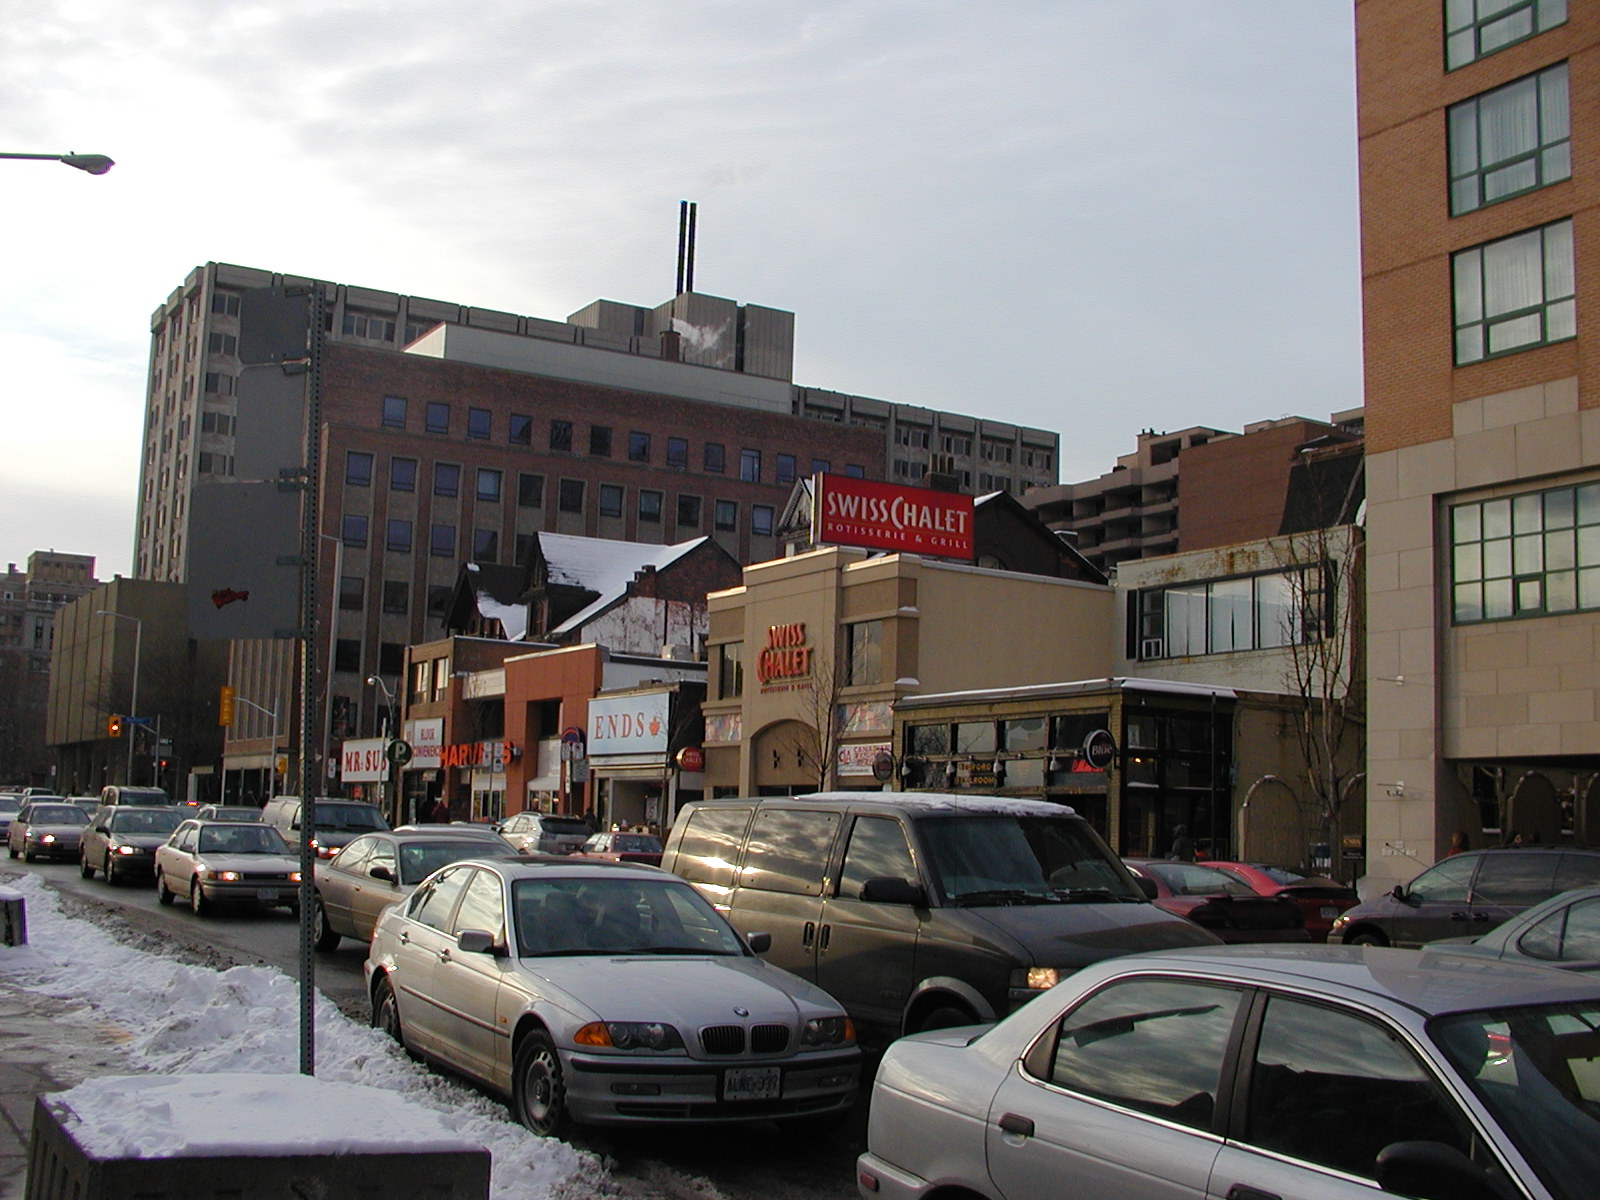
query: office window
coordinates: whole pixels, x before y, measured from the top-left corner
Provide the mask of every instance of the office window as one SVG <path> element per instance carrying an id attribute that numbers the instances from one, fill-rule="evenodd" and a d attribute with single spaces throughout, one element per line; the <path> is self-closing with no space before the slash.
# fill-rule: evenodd
<path id="1" fill-rule="evenodd" d="M 1458 505 L 1451 508 L 1453 618 L 1459 624 L 1600 608 L 1600 484 L 1588 484 Z"/>
<path id="2" fill-rule="evenodd" d="M 651 436 L 647 433 L 634 431 L 629 433 L 628 442 L 628 457 L 630 461 L 639 462 L 649 462 L 651 454 Z"/>
<path id="3" fill-rule="evenodd" d="M 240 309 L 240 299 L 238 295 L 231 295 L 220 293 L 213 293 L 211 305 L 211 310 L 214 314 L 238 318 Z"/>
<path id="4" fill-rule="evenodd" d="M 340 609 L 346 611 L 360 611 L 364 606 L 364 578 L 360 576 L 341 576 L 339 604 Z"/>
<path id="5" fill-rule="evenodd" d="M 703 450 L 703 467 L 706 472 L 719 474 L 725 472 L 725 448 L 722 444 L 714 443 L 705 443 Z"/>
<path id="6" fill-rule="evenodd" d="M 830 460 L 818 458 L 813 458 L 811 461 L 810 470 L 813 475 L 820 473 L 826 473 L 831 471 L 831 465 Z"/>
<path id="7" fill-rule="evenodd" d="M 379 660 L 378 673 L 383 676 L 398 678 L 404 670 L 404 657 L 405 647 L 404 643 L 379 642 Z"/>
<path id="8" fill-rule="evenodd" d="M 1453 256 L 1456 365 L 1463 365 L 1576 336 L 1572 221 L 1565 220 L 1459 252 Z"/>
<path id="9" fill-rule="evenodd" d="M 208 352 L 214 354 L 233 355 L 237 353 L 237 337 L 231 334 L 211 333 L 208 338 Z"/>
<path id="10" fill-rule="evenodd" d="M 444 497 L 455 497 L 459 495 L 461 469 L 459 465 L 448 463 L 436 463 L 434 470 L 434 495 Z"/>
<path id="11" fill-rule="evenodd" d="M 742 481 L 751 482 L 760 482 L 761 476 L 761 454 L 758 449 L 742 449 L 740 455 L 740 468 L 739 477 Z"/>
<path id="12" fill-rule="evenodd" d="M 751 532 L 753 536 L 769 537 L 773 535 L 774 517 L 774 506 L 757 504 L 751 506 Z"/>
<path id="13" fill-rule="evenodd" d="M 445 434 L 449 433 L 450 409 L 448 403 L 429 401 L 425 407 L 425 431 L 430 433 Z"/>
<path id="14" fill-rule="evenodd" d="M 623 488 L 619 485 L 602 483 L 598 488 L 598 513 L 602 517 L 620 518 L 622 514 L 623 496 Z"/>
<path id="15" fill-rule="evenodd" d="M 345 482 L 347 486 L 358 487 L 371 487 L 374 459 L 373 453 L 348 451 L 346 457 Z"/>
<path id="16" fill-rule="evenodd" d="M 400 553 L 410 553 L 413 546 L 413 526 L 411 520 L 392 518 L 386 521 L 386 549 L 391 552 Z"/>
<path id="17" fill-rule="evenodd" d="M 737 531 L 737 505 L 734 501 L 718 499 L 715 503 L 714 513 L 715 529 L 719 531 Z"/>
<path id="18" fill-rule="evenodd" d="M 845 651 L 846 677 L 844 681 L 847 686 L 882 683 L 884 624 L 882 620 L 849 623 L 845 627 L 846 640 Z"/>
<path id="19" fill-rule="evenodd" d="M 413 458 L 392 458 L 389 484 L 391 491 L 402 492 L 415 492 L 418 462 Z"/>
<path id="20" fill-rule="evenodd" d="M 381 419 L 382 426 L 390 428 L 404 428 L 407 420 L 407 398 L 398 396 L 384 396 L 382 400 Z"/>
<path id="21" fill-rule="evenodd" d="M 676 507 L 676 524 L 680 530 L 689 529 L 699 529 L 701 522 L 702 501 L 700 497 L 680 494 L 677 498 Z"/>
<path id="22" fill-rule="evenodd" d="M 524 566 L 528 565 L 532 561 L 534 546 L 538 536 L 531 534 L 516 534 L 514 541 L 514 564 Z"/>
<path id="23" fill-rule="evenodd" d="M 473 561 L 483 563 L 494 563 L 498 561 L 498 531 L 490 529 L 475 529 L 473 537 Z"/>
<path id="24" fill-rule="evenodd" d="M 1143 660 L 1212 654 L 1278 647 L 1315 640 L 1323 636 L 1328 600 L 1324 592 L 1325 571 L 1312 566 L 1288 572 L 1180 584 L 1138 592 L 1138 658 Z"/>
<path id="25" fill-rule="evenodd" d="M 347 514 L 342 517 L 341 530 L 341 540 L 347 548 L 365 548 L 368 543 L 368 519 L 365 515 Z"/>
<path id="26" fill-rule="evenodd" d="M 490 411 L 486 409 L 469 407 L 468 412 L 467 438 L 477 440 L 486 440 L 490 438 L 492 430 L 492 417 Z"/>
<path id="27" fill-rule="evenodd" d="M 580 513 L 584 512 L 585 496 L 585 485 L 583 480 L 563 479 L 559 483 L 558 498 L 558 511 L 568 513 Z"/>
<path id="28" fill-rule="evenodd" d="M 478 500 L 488 502 L 499 502 L 502 494 L 502 482 L 503 472 L 498 469 L 481 467 L 476 470 L 476 482 L 475 495 Z"/>
<path id="29" fill-rule="evenodd" d="M 730 699 L 740 697 L 743 692 L 742 642 L 723 643 L 715 647 L 717 699 Z"/>
<path id="30" fill-rule="evenodd" d="M 1445 41 L 1447 70 L 1453 70 L 1563 23 L 1567 16 L 1567 0 L 1445 0 Z"/>
<path id="31" fill-rule="evenodd" d="M 1571 177 L 1570 133 L 1567 66 L 1563 63 L 1453 106 L 1448 112 L 1451 212 L 1458 215 Z"/>
<path id="32" fill-rule="evenodd" d="M 218 372 L 205 372 L 203 389 L 207 394 L 226 395 L 233 395 L 235 391 L 235 380 L 233 376 Z"/>
<path id="33" fill-rule="evenodd" d="M 509 419 L 508 426 L 508 442 L 514 445 L 531 446 L 533 419 L 530 415 L 512 413 Z"/>
<path id="34" fill-rule="evenodd" d="M 865 471 L 862 466 L 853 464 L 846 464 L 844 471 L 844 476 L 851 478 L 865 478 Z"/>
<path id="35" fill-rule="evenodd" d="M 519 473 L 518 480 L 518 506 L 526 508 L 541 508 L 544 483 L 544 478 L 541 474 Z"/>
<path id="36" fill-rule="evenodd" d="M 687 469 L 688 451 L 688 443 L 686 438 L 668 436 L 666 444 L 666 464 L 669 468 L 682 470 Z"/>
<path id="37" fill-rule="evenodd" d="M 610 457 L 612 452 L 612 432 L 610 428 L 605 426 L 591 426 L 589 433 L 589 455 L 599 457 Z"/>
<path id="38" fill-rule="evenodd" d="M 429 585 L 427 593 L 427 612 L 429 616 L 443 618 L 447 611 L 453 595 L 453 588 L 446 585 Z M 438 686 L 442 692 L 447 682 L 446 677 L 439 677 Z M 447 664 L 449 660 L 436 660 Z"/>
<path id="39" fill-rule="evenodd" d="M 553 451 L 572 451 L 572 425 L 570 421 L 553 419 L 550 423 L 549 442 L 549 448 Z"/>
<path id="40" fill-rule="evenodd" d="M 382 589 L 382 607 L 384 613 L 403 615 L 409 611 L 409 584 L 404 581 L 391 581 L 385 580 Z"/>
<path id="41" fill-rule="evenodd" d="M 454 525 L 442 524 L 431 525 L 430 536 L 430 555 L 441 557 L 454 557 L 456 532 Z"/>
<path id="42" fill-rule="evenodd" d="M 776 457 L 776 483 L 781 484 L 791 484 L 795 481 L 797 470 L 797 464 L 796 455 L 780 453 Z"/>
<path id="43" fill-rule="evenodd" d="M 336 672 L 355 673 L 361 672 L 361 643 L 359 639 L 340 639 L 335 642 L 334 668 Z"/>
<path id="44" fill-rule="evenodd" d="M 663 492 L 651 490 L 641 490 L 639 494 L 638 519 L 641 523 L 659 524 L 662 518 L 663 502 Z"/>

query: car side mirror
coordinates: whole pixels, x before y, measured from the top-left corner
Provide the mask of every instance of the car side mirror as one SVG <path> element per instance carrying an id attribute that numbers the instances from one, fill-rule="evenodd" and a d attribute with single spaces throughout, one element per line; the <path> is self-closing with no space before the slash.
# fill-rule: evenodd
<path id="1" fill-rule="evenodd" d="M 499 948 L 493 933 L 483 930 L 464 930 L 456 938 L 458 949 L 466 953 L 488 954 L 495 955 Z"/>
<path id="2" fill-rule="evenodd" d="M 1408 902 L 1408 896 L 1404 884 L 1396 884 L 1391 890 L 1389 894 L 1393 899 L 1403 902 Z"/>
<path id="3" fill-rule="evenodd" d="M 369 876 L 378 879 L 392 883 L 396 881 L 394 872 L 389 867 L 381 865 L 375 865 L 369 869 Z"/>
<path id="4" fill-rule="evenodd" d="M 1505 1200 L 1505 1195 L 1485 1170 L 1454 1147 L 1434 1141 L 1404 1141 L 1391 1144 L 1379 1152 L 1376 1161 L 1376 1181 L 1383 1192 L 1415 1197 L 1419 1200 Z"/>
<path id="5" fill-rule="evenodd" d="M 1140 890 L 1146 899 L 1153 900 L 1158 897 L 1158 890 L 1154 881 L 1141 875 L 1135 875 L 1134 879 Z"/>
<path id="6" fill-rule="evenodd" d="M 882 877 L 867 879 L 861 886 L 859 897 L 862 901 L 924 907 L 928 904 L 926 893 L 922 886 L 909 880 L 896 877 Z"/>
<path id="7" fill-rule="evenodd" d="M 770 950 L 772 941 L 772 934 L 765 932 L 752 932 L 745 935 L 746 943 L 755 954 L 764 954 Z"/>

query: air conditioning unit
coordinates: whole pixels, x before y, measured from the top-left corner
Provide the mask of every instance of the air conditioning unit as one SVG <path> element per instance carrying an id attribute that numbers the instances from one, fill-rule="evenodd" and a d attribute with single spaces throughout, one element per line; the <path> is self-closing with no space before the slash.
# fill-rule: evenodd
<path id="1" fill-rule="evenodd" d="M 1157 659 L 1164 657 L 1164 639 L 1157 637 L 1141 639 L 1140 660 Z"/>

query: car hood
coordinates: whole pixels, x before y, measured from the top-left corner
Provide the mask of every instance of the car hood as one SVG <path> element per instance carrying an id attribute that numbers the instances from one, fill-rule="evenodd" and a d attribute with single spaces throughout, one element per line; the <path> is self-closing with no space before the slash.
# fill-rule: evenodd
<path id="1" fill-rule="evenodd" d="M 716 956 L 544 956 L 520 960 L 520 969 L 566 993 L 575 1002 L 605 1020 L 667 1021 L 691 1028 L 720 1021 L 793 1023 L 801 1009 L 839 1012 L 837 1004 L 818 987 L 757 959 Z M 747 1011 L 748 1017 L 734 1013 L 737 1007 Z"/>
<path id="2" fill-rule="evenodd" d="M 164 844 L 170 839 L 170 834 L 113 834 L 108 840 L 108 845 L 113 846 L 125 845 L 144 850 L 151 850 Z"/>
<path id="3" fill-rule="evenodd" d="M 1217 937 L 1190 921 L 1144 902 L 1064 903 L 950 909 L 968 921 L 991 928 L 1019 943 L 1038 965 L 1075 968 L 1110 957 L 1144 951 L 1219 944 Z"/>

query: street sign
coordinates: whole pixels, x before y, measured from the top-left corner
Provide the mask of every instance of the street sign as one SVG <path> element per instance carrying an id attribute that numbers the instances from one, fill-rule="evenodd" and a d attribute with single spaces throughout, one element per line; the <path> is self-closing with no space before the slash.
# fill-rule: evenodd
<path id="1" fill-rule="evenodd" d="M 1111 767 L 1115 761 L 1117 748 L 1114 740 L 1109 731 L 1103 729 L 1091 731 L 1086 737 L 1081 748 L 1082 760 L 1088 763 L 1094 770 L 1104 771 Z"/>
<path id="2" fill-rule="evenodd" d="M 412 748 L 408 742 L 400 739 L 390 740 L 385 750 L 385 756 L 390 763 L 398 767 L 403 766 L 411 761 L 413 754 Z"/>
<path id="3" fill-rule="evenodd" d="M 578 744 L 583 742 L 584 738 L 583 730 L 579 727 L 575 726 L 569 726 L 564 729 L 561 734 L 561 741 L 565 744 Z"/>

